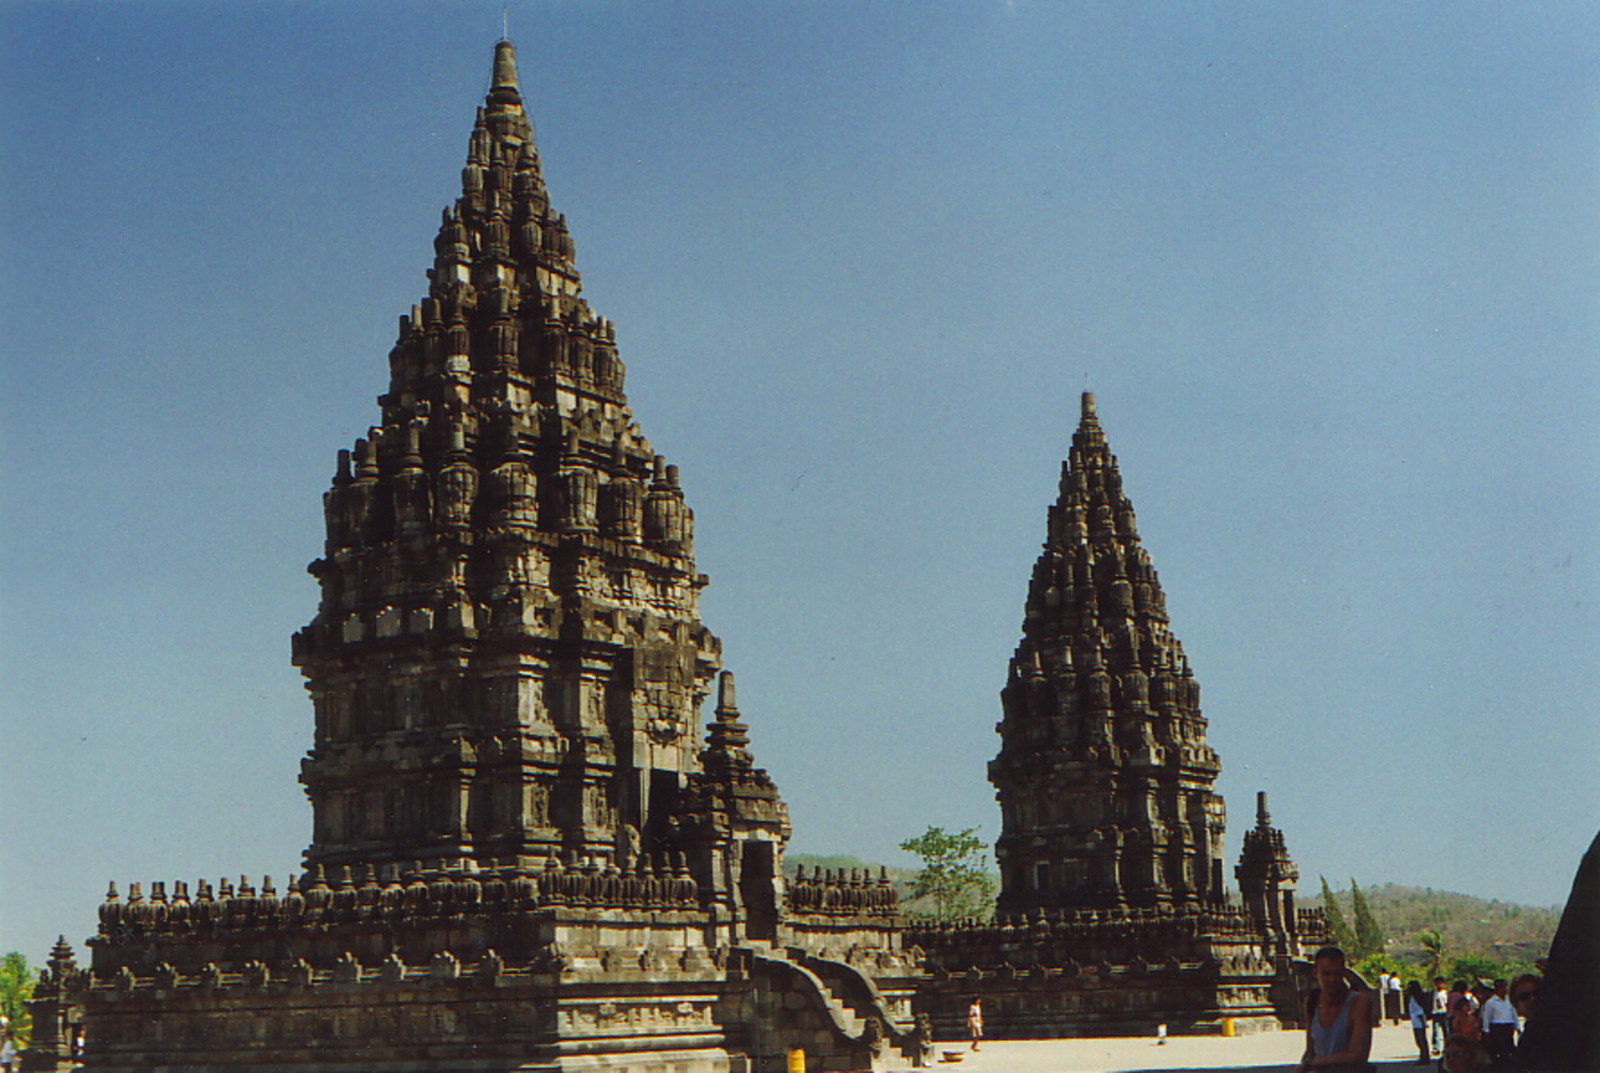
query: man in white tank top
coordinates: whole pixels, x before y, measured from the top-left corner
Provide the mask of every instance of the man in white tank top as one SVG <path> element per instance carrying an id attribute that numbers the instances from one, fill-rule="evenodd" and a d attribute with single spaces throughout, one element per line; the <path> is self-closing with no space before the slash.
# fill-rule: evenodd
<path id="1" fill-rule="evenodd" d="M 1371 1048 L 1373 1007 L 1370 990 L 1353 990 L 1347 974 L 1345 953 L 1337 947 L 1324 947 L 1313 958 L 1313 972 L 1318 987 L 1308 1001 L 1306 1050 L 1298 1067 L 1299 1071 L 1320 1070 L 1335 1073 L 1365 1073 Z"/>

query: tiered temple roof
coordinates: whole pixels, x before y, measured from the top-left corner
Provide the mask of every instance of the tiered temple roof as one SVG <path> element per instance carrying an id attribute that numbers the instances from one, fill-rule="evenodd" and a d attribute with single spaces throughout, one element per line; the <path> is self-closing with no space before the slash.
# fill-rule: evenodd
<path id="1" fill-rule="evenodd" d="M 473 126 L 458 199 L 442 214 L 426 296 L 400 322 L 380 424 L 343 453 L 326 501 L 327 551 L 311 568 L 323 587 L 321 607 L 294 647 L 316 707 L 316 740 L 301 773 L 316 819 L 307 865 L 397 864 L 421 858 L 491 867 L 541 868 L 549 856 L 621 865 L 629 855 L 679 849 L 668 816 L 701 767 L 697 713 L 719 668 L 720 643 L 698 619 L 692 519 L 674 468 L 652 450 L 629 409 L 614 328 L 584 301 L 565 219 L 552 209 L 518 88 L 513 47 L 499 43 L 490 90 Z M 774 791 L 769 819 L 775 834 L 788 825 Z"/>
<path id="2" fill-rule="evenodd" d="M 1098 419 L 1093 395 L 1084 393 L 1079 427 L 1062 470 L 1058 500 L 1050 507 L 1047 538 L 1032 574 L 1023 627 L 1003 694 L 1002 749 L 989 768 L 1002 810 L 1002 833 L 997 845 L 1002 877 L 1000 912 L 1034 914 L 1076 909 L 1200 905 L 1220 901 L 1224 804 L 1211 788 L 1220 769 L 1216 753 L 1207 745 L 1198 684 L 1170 626 L 1159 578 L 1139 538 L 1132 505 Z"/>

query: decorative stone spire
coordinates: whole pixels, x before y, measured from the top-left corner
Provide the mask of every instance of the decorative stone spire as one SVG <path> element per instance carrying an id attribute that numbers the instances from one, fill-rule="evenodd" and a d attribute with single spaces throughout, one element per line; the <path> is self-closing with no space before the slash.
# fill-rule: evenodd
<path id="1" fill-rule="evenodd" d="M 1220 901 L 1223 805 L 1211 789 L 1220 768 L 1215 753 L 1207 746 L 1197 684 L 1169 623 L 1161 583 L 1139 537 L 1133 508 L 1099 422 L 1094 395 L 1085 391 L 1068 459 L 1062 465 L 1058 499 L 1049 509 L 1046 539 L 1031 578 L 1022 631 L 1003 694 L 1002 750 L 989 769 L 1002 809 L 1002 834 L 997 846 L 1002 875 L 1001 911 L 1030 913 L 1080 907 L 1191 905 Z"/>
<path id="2" fill-rule="evenodd" d="M 1245 907 L 1265 933 L 1275 955 L 1298 956 L 1298 919 L 1293 902 L 1299 873 L 1288 854 L 1282 832 L 1271 824 L 1265 791 L 1257 793 L 1257 816 L 1255 826 L 1244 835 L 1240 859 L 1235 872 Z"/>
<path id="3" fill-rule="evenodd" d="M 491 105 L 497 105 L 504 108 L 514 105 L 520 109 L 522 102 L 519 87 L 514 46 L 509 40 L 501 39 L 495 46 L 492 80 L 488 100 Z"/>
<path id="4" fill-rule="evenodd" d="M 707 771 L 734 772 L 748 771 L 753 765 L 748 749 L 747 727 L 740 721 L 736 703 L 734 677 L 732 671 L 722 671 L 718 681 L 718 697 L 714 721 L 709 725 L 707 745 L 703 755 L 703 765 Z"/>
<path id="5" fill-rule="evenodd" d="M 529 866 L 555 855 L 609 860 L 625 831 L 659 849 L 674 848 L 672 817 L 651 804 L 678 800 L 701 765 L 699 708 L 719 669 L 720 643 L 699 621 L 692 515 L 674 467 L 652 450 L 629 409 L 614 327 L 586 304 L 564 218 L 552 210 L 518 83 L 514 48 L 502 40 L 495 47 L 491 86 L 468 139 L 459 195 L 440 215 L 425 295 L 399 322 L 379 424 L 340 457 L 326 500 L 327 550 L 311 569 L 323 588 L 317 617 L 295 637 L 295 654 L 316 705 L 317 739 L 301 773 L 316 819 L 307 865 L 394 865 L 423 856 L 490 867 Z M 732 707 L 714 725 L 716 762 L 750 767 L 744 731 Z"/>

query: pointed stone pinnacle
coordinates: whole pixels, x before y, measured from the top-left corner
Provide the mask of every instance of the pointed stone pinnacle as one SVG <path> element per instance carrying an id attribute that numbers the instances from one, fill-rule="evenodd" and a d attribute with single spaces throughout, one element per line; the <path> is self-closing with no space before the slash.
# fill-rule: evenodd
<path id="1" fill-rule="evenodd" d="M 520 103 L 520 95 L 514 46 L 507 40 L 501 40 L 495 45 L 495 50 L 491 88 L 489 98 L 492 103 Z"/>

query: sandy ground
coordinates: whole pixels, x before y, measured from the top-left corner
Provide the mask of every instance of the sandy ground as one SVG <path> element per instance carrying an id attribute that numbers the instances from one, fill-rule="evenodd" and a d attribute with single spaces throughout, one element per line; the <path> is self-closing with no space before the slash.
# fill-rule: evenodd
<path id="1" fill-rule="evenodd" d="M 932 1069 L 960 1073 L 1133 1073 L 1137 1071 L 1233 1070 L 1267 1073 L 1294 1069 L 1304 1046 L 1304 1032 L 1270 1032 L 1232 1038 L 1212 1037 L 1174 1037 L 1159 1045 L 1152 1039 L 1093 1038 L 1057 1040 L 985 1042 L 976 1054 L 957 1044 L 939 1044 Z M 1372 1060 L 1385 1073 L 1426 1070 L 1432 1067 L 1417 1065 L 1417 1053 L 1409 1024 L 1385 1026 L 1375 1030 Z M 958 1052 L 963 1056 L 959 1062 L 937 1061 L 947 1052 Z"/>

